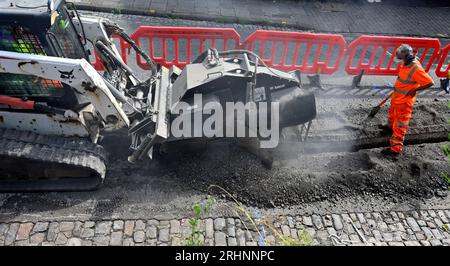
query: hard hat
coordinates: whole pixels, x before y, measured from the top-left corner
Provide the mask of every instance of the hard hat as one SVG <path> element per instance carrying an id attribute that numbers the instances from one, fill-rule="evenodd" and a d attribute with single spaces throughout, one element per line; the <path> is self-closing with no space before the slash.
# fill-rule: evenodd
<path id="1" fill-rule="evenodd" d="M 396 58 L 400 60 L 402 60 L 407 59 L 413 55 L 413 50 L 411 46 L 407 44 L 403 44 L 399 46 L 396 51 Z"/>

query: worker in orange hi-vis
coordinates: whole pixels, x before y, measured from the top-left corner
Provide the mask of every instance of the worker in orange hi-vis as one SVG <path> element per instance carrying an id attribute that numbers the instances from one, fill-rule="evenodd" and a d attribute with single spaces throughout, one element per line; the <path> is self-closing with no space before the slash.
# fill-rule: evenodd
<path id="1" fill-rule="evenodd" d="M 403 61 L 403 65 L 400 65 L 397 79 L 394 86 L 394 91 L 392 95 L 390 108 L 388 116 L 388 124 L 379 127 L 392 134 L 390 141 L 390 148 L 384 149 L 381 154 L 396 157 L 402 153 L 404 140 L 411 118 L 414 104 L 416 100 L 416 92 L 427 89 L 433 86 L 434 84 L 433 80 L 423 68 L 421 64 L 415 57 L 411 45 L 403 44 L 396 49 L 396 58 Z"/>

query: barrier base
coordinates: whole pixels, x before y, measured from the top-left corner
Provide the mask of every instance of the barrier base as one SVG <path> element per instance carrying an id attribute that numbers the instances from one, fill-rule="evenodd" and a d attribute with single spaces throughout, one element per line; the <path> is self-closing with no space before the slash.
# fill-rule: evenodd
<path id="1" fill-rule="evenodd" d="M 444 78 L 446 79 L 440 79 L 440 85 L 441 89 L 445 91 L 445 92 L 449 94 L 450 92 L 450 79 L 448 78 Z"/>
<path id="2" fill-rule="evenodd" d="M 309 75 L 307 76 L 309 80 L 309 83 L 310 87 L 316 87 L 322 90 L 324 90 L 321 84 L 320 75 L 318 74 L 314 74 L 316 75 Z"/>
<path id="3" fill-rule="evenodd" d="M 363 73 L 364 75 L 364 70 L 362 70 L 358 75 L 353 77 L 352 84 L 351 88 L 353 89 L 359 87 L 360 85 L 360 83 L 362 79 Z"/>

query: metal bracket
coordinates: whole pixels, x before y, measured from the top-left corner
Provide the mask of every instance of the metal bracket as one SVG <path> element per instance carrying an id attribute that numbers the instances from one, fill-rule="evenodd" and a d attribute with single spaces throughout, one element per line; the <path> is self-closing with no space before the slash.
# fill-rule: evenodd
<path id="1" fill-rule="evenodd" d="M 352 83 L 352 87 L 351 87 L 352 89 L 356 88 L 360 86 L 360 83 L 362 79 L 363 73 L 364 75 L 364 70 L 360 70 L 362 71 L 357 75 L 353 77 Z"/>
<path id="2" fill-rule="evenodd" d="M 204 62 L 205 67 L 207 68 L 211 68 L 216 66 L 220 64 L 220 58 L 217 49 L 213 48 L 210 48 L 207 50 L 206 59 Z"/>

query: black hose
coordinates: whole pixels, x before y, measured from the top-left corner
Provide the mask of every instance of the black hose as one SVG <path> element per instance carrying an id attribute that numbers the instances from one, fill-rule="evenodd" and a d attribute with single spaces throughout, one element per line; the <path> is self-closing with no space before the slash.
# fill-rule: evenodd
<path id="1" fill-rule="evenodd" d="M 77 17 L 80 24 L 80 28 L 81 28 L 84 42 L 84 46 L 85 44 L 86 46 L 87 42 L 84 26 L 82 22 L 78 12 L 76 6 L 73 2 L 66 2 L 67 4 L 69 3 L 71 4 L 74 11 Z"/>
<path id="2" fill-rule="evenodd" d="M 127 98 L 107 80 L 104 77 L 103 79 L 106 85 L 110 91 L 116 99 L 123 103 L 125 103 L 127 102 Z"/>
<path id="3" fill-rule="evenodd" d="M 207 50 L 203 52 L 191 63 L 195 63 L 194 64 L 203 62 L 203 60 L 207 57 L 208 51 L 209 50 Z"/>
<path id="4" fill-rule="evenodd" d="M 148 64 L 150 66 L 152 74 L 152 77 L 156 75 L 157 71 L 157 69 L 156 65 L 150 57 L 132 40 L 129 35 L 125 33 L 125 31 L 121 27 L 117 25 L 104 23 L 104 25 L 106 28 L 109 34 L 116 34 L 123 38 L 139 55 L 141 55 Z"/>
<path id="5" fill-rule="evenodd" d="M 123 62 L 120 58 L 118 58 L 116 54 L 110 49 L 101 41 L 97 41 L 97 42 L 95 45 L 97 49 L 101 52 L 106 53 L 107 56 L 113 60 L 115 64 L 119 65 L 120 68 L 125 71 L 127 75 L 133 76 L 139 83 L 142 83 L 134 74 L 131 68 L 125 64 Z"/>

